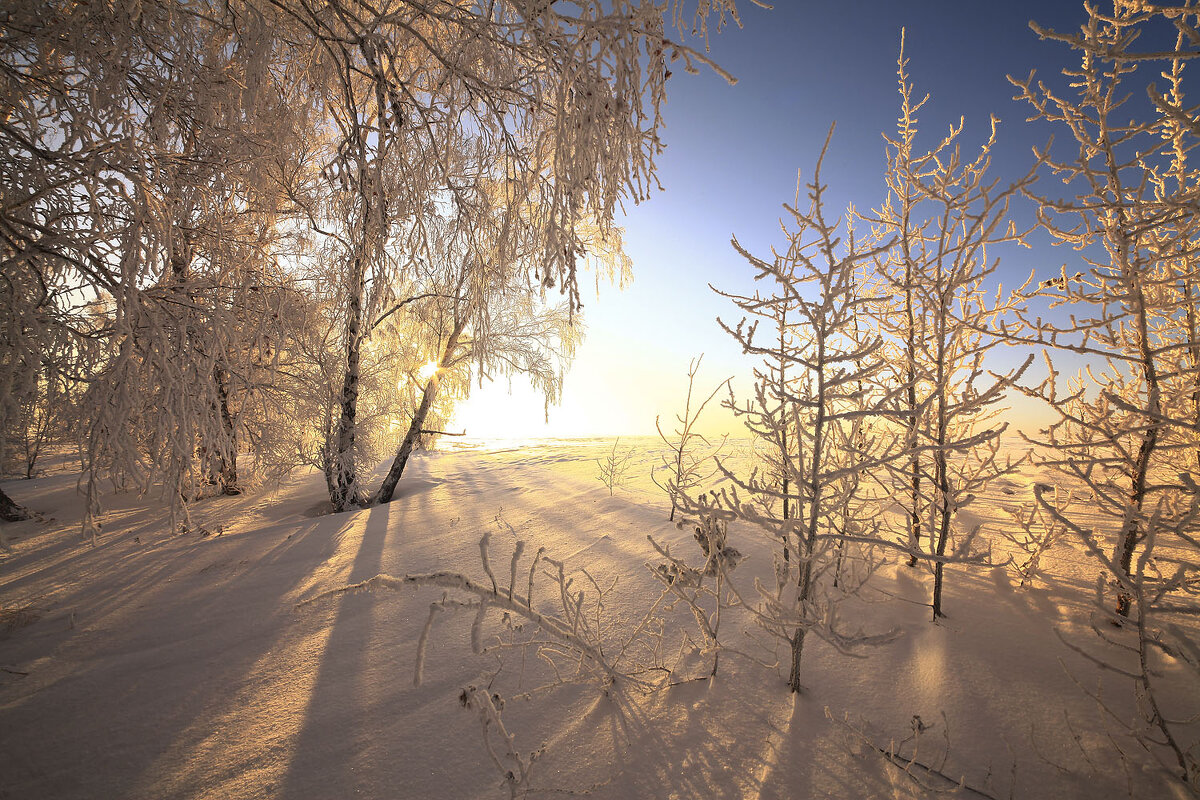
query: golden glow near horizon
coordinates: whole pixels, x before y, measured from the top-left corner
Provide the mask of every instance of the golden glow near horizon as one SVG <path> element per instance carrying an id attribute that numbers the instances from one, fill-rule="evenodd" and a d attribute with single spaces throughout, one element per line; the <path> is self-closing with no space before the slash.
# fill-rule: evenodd
<path id="1" fill-rule="evenodd" d="M 655 417 L 660 416 L 663 430 L 669 434 L 675 429 L 675 415 L 682 410 L 686 395 L 689 354 L 683 348 L 695 345 L 697 341 L 672 342 L 664 336 L 637 336 L 630 331 L 634 319 L 645 318 L 638 296 L 650 292 L 635 285 L 622 292 L 609 292 L 596 304 L 582 344 L 565 379 L 561 402 L 550 406 L 547 419 L 544 396 L 530 387 L 528 380 L 516 375 L 510 382 L 502 378 L 481 387 L 473 384 L 470 397 L 457 405 L 452 423 L 456 430 L 465 428 L 468 436 L 483 438 L 563 438 L 656 435 Z M 697 380 L 697 392 L 703 387 L 705 395 L 733 372 L 749 372 L 731 362 L 741 358 L 734 345 L 710 336 L 696 338 L 710 349 Z M 706 436 L 741 430 L 741 424 L 726 410 L 719 407 L 720 396 L 711 403 L 698 426 Z M 597 307 L 603 305 L 603 318 Z"/>
<path id="2" fill-rule="evenodd" d="M 671 437 L 686 398 L 688 361 L 703 349 L 706 354 L 696 381 L 692 403 L 698 403 L 727 378 L 732 377 L 735 400 L 743 406 L 752 395 L 754 359 L 743 355 L 732 338 L 719 329 L 711 317 L 724 310 L 720 298 L 654 308 L 657 298 L 655 286 L 634 283 L 622 292 L 609 291 L 593 305 L 583 344 L 566 376 L 560 404 L 550 406 L 547 420 L 543 395 L 533 389 L 522 376 L 472 386 L 470 396 L 456 406 L 451 427 L 477 439 L 576 438 L 657 435 L 654 418 L 658 417 L 663 431 Z M 723 406 L 730 393 L 722 388 L 705 410 L 695 430 L 706 437 L 747 436 L 743 422 Z M 1041 405 L 1013 391 L 1006 400 L 1011 409 L 1003 413 L 1013 436 L 1019 428 L 1033 435 L 1055 416 Z M 664 335 L 671 330 L 688 330 L 687 338 Z"/>
<path id="3" fill-rule="evenodd" d="M 511 388 L 503 381 L 473 388 L 471 396 L 455 409 L 451 426 L 473 438 L 492 439 L 579 438 L 629 436 L 657 436 L 654 417 L 659 416 L 663 431 L 671 438 L 676 426 L 675 414 L 681 411 L 686 391 L 686 375 L 665 375 L 653 386 L 645 386 L 646 392 L 622 397 L 619 386 L 606 380 L 606 370 L 577 365 L 577 372 L 568 375 L 562 403 L 549 409 L 548 422 L 544 410 L 544 397 L 519 378 L 515 379 Z M 1016 393 L 1010 393 L 1005 404 L 1011 407 L 1002 416 L 1011 425 L 1006 435 L 1016 436 L 1019 429 L 1032 436 L 1056 417 L 1047 408 Z M 735 438 L 749 435 L 742 422 L 717 402 L 729 396 L 722 391 L 705 411 L 695 432 L 715 440 L 726 433 Z M 735 394 L 740 405 L 750 396 L 746 377 L 735 378 Z M 705 396 L 713 387 L 705 383 Z M 653 371 L 648 367 L 639 371 L 645 374 Z"/>

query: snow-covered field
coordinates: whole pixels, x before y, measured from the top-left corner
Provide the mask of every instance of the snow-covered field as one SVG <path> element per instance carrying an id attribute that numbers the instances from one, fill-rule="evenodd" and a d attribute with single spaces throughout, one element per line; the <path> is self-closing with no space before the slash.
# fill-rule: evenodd
<path id="1" fill-rule="evenodd" d="M 742 611 L 727 612 L 721 631 L 728 644 L 715 680 L 684 680 L 706 674 L 712 659 L 680 641 L 701 639 L 685 608 L 659 602 L 662 586 L 645 566 L 663 562 L 646 538 L 650 535 L 681 559 L 704 562 L 690 532 L 667 522 L 667 500 L 648 478 L 658 458 L 654 440 L 621 442 L 635 449 L 628 484 L 611 496 L 595 475 L 612 441 L 452 442 L 411 462 L 394 503 L 351 513 L 327 515 L 321 475 L 303 474 L 261 493 L 198 502 L 190 533 L 174 534 L 155 496 L 112 495 L 98 546 L 80 543 L 76 475 L 65 471 L 3 487 L 42 518 L 4 526 L 0 567 L 0 798 L 490 798 L 531 787 L 535 796 L 837 798 L 925 796 L 948 785 L 916 766 L 905 772 L 875 748 L 889 749 L 967 783 L 963 797 L 1034 798 L 1183 796 L 1082 690 L 1098 684 L 1118 715 L 1133 712 L 1132 689 L 1121 677 L 1100 671 L 1067 645 L 1093 646 L 1089 604 L 1098 571 L 1073 544 L 1060 544 L 1047 555 L 1049 581 L 1021 589 L 1005 566 L 949 569 L 945 620 L 933 625 L 927 604 L 931 580 L 926 569 L 885 566 L 862 597 L 842 606 L 849 627 L 901 630 L 899 638 L 852 657 L 814 638 L 805 650 L 805 693 L 789 695 L 782 672 L 757 663 L 782 657 Z M 426 645 L 420 685 L 414 683 L 418 644 L 431 607 L 447 590 L 416 587 L 322 594 L 378 576 L 457 571 L 490 588 L 478 544 L 486 532 L 497 585 L 508 586 L 515 542 L 527 542 L 515 573 L 522 594 L 535 550 L 561 562 L 608 648 L 636 640 L 622 662 L 658 688 L 584 679 L 538 655 L 537 648 L 496 647 L 533 631 L 510 632 L 496 610 L 474 631 L 483 652 L 472 649 L 474 610 L 438 612 Z M 990 527 L 1008 523 L 1000 508 L 1027 500 L 1037 472 L 1028 468 L 1019 480 L 1000 482 L 975 511 Z M 729 542 L 748 556 L 733 576 L 746 582 L 771 575 L 770 542 L 731 525 Z M 552 578 L 538 574 L 535 606 L 550 614 L 560 601 Z M 529 768 L 525 785 L 497 721 Z"/>

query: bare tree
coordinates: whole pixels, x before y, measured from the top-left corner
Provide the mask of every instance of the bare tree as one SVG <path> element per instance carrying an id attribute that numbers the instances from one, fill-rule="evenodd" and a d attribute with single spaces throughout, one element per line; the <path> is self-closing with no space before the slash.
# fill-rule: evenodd
<path id="1" fill-rule="evenodd" d="M 1102 570 L 1097 599 L 1101 607 L 1116 598 L 1095 629 L 1100 638 L 1086 649 L 1091 659 L 1131 682 L 1140 716 L 1112 714 L 1193 793 L 1200 793 L 1200 746 L 1187 720 L 1200 710 L 1190 699 L 1182 708 L 1165 697 L 1197 697 L 1200 674 L 1193 640 L 1177 625 L 1178 614 L 1194 615 L 1200 549 L 1197 472 L 1195 295 L 1200 222 L 1197 172 L 1186 163 L 1200 125 L 1183 92 L 1184 65 L 1197 57 L 1199 9 L 1192 3 L 1171 7 L 1115 0 L 1111 13 L 1086 4 L 1087 22 L 1076 33 L 1060 33 L 1031 24 L 1041 38 L 1065 44 L 1081 56 L 1080 66 L 1063 71 L 1069 83 L 1065 91 L 1033 78 L 1011 79 L 1038 118 L 1071 132 L 1075 151 L 1046 149 L 1041 158 L 1074 194 L 1069 199 L 1038 198 L 1041 224 L 1057 242 L 1077 250 L 1085 268 L 1027 286 L 1028 301 L 1063 309 L 1057 321 L 1026 316 L 1012 338 L 1083 357 L 1086 370 L 1075 381 L 1063 381 L 1047 354 L 1048 377 L 1025 391 L 1048 402 L 1060 417 L 1036 438 L 1066 487 L 1083 486 L 1088 514 L 1056 507 L 1049 490 L 1037 491 L 1040 506 L 1089 550 Z M 1170 87 L 1161 93 L 1152 82 L 1136 84 L 1145 67 L 1157 68 Z M 1185 668 L 1169 677 L 1161 662 L 1165 656 Z M 1138 110 L 1139 93 L 1150 102 Z"/>
<path id="2" fill-rule="evenodd" d="M 663 431 L 658 416 L 655 421 L 658 432 L 671 454 L 662 456 L 662 468 L 668 472 L 667 484 L 662 484 L 652 475 L 652 480 L 666 491 L 671 500 L 670 522 L 674 520 L 678 505 L 677 496 L 694 492 L 715 474 L 715 464 L 706 470 L 707 465 L 719 452 L 725 441 L 725 436 L 714 448 L 706 437 L 693 429 L 704 409 L 722 387 L 728 385 L 730 378 L 717 385 L 709 395 L 692 411 L 692 399 L 695 379 L 703 358 L 702 354 L 689 362 L 688 373 L 688 387 L 683 412 L 676 415 L 677 426 L 673 433 L 674 439 L 668 437 Z M 706 449 L 702 454 L 697 454 L 695 448 L 701 445 Z"/>
<path id="3" fill-rule="evenodd" d="M 988 249 L 1004 243 L 1022 243 L 1024 234 L 1006 221 L 1009 200 L 1033 181 L 1033 172 L 1006 187 L 987 177 L 998 121 L 993 117 L 990 137 L 973 159 L 964 159 L 957 141 L 963 128 L 962 119 L 935 147 L 922 154 L 913 149 L 918 133 L 916 114 L 929 97 L 914 103 L 902 45 L 898 68 L 901 109 L 896 138 L 888 138 L 888 200 L 873 217 L 881 235 L 895 238 L 896 246 L 879 268 L 889 302 L 875 314 L 881 329 L 899 342 L 898 382 L 905 386 L 904 408 L 907 413 L 907 465 L 899 480 L 906 486 L 906 539 L 915 548 L 925 527 L 934 575 L 932 606 L 934 620 L 943 615 L 944 556 L 956 547 L 967 548 L 979 529 L 958 530 L 958 515 L 996 478 L 1016 468 L 1011 459 L 1000 457 L 1000 438 L 1007 425 L 997 420 L 1006 387 L 1024 372 L 1033 356 L 1010 375 L 994 375 L 985 367 L 985 355 L 1001 341 L 989 332 L 1015 300 L 998 298 L 989 304 L 987 282 L 995 275 L 999 262 Z"/>
<path id="4" fill-rule="evenodd" d="M 732 397 L 727 406 L 778 454 L 795 500 L 795 517 L 781 515 L 782 485 L 773 474 L 737 475 L 718 459 L 719 469 L 731 485 L 682 505 L 686 513 L 740 519 L 760 527 L 794 556 L 777 562 L 778 585 L 773 592 L 761 587 L 757 615 L 768 631 L 786 640 L 790 651 L 789 688 L 801 691 L 801 661 L 805 637 L 811 630 L 842 649 L 869 641 L 872 637 L 840 629 L 835 611 L 838 598 L 852 587 L 831 587 L 840 542 L 867 549 L 876 545 L 904 549 L 879 537 L 878 499 L 866 490 L 863 475 L 898 457 L 903 441 L 884 421 L 904 418 L 895 408 L 903 388 L 887 388 L 877 379 L 883 367 L 877 357 L 884 342 L 878 333 L 857 328 L 854 319 L 866 303 L 855 286 L 859 266 L 882 253 L 891 242 L 864 251 L 841 243 L 838 224 L 825 221 L 819 159 L 812 181 L 808 183 L 809 211 L 784 206 L 795 230 L 785 229 L 790 245 L 768 261 L 751 255 L 734 239 L 734 247 L 754 267 L 756 279 L 770 283 L 772 291 L 746 296 L 727 295 L 755 322 L 721 326 L 751 355 L 786 363 L 787 369 L 755 369 L 754 397 L 742 406 Z M 759 320 L 769 321 L 774 328 L 763 342 L 757 337 Z M 780 325 L 779 306 L 787 304 L 787 326 Z"/>
<path id="5" fill-rule="evenodd" d="M 918 343 L 925 339 L 926 319 L 917 306 L 913 291 L 919 268 L 915 256 L 923 242 L 923 226 L 912 218 L 921 198 L 915 183 L 907 178 L 913 170 L 915 140 L 918 132 L 918 113 L 928 99 L 928 94 L 915 104 L 912 100 L 912 86 L 907 77 L 907 60 L 904 55 L 904 32 L 902 28 L 900 54 L 897 71 L 901 106 L 895 138 L 888 137 L 888 178 L 889 198 L 878 214 L 881 226 L 895 235 L 896 243 L 888 259 L 887 274 L 901 286 L 903 309 L 902 323 L 893 331 L 902 344 L 896 362 L 902 366 L 898 379 L 905 385 L 904 407 L 908 414 L 907 447 L 909 451 L 906 478 L 907 541 L 914 550 L 919 548 L 925 507 L 922 486 L 922 451 L 919 445 L 924 413 L 917 413 L 924 405 L 924 397 L 918 398 L 923 386 L 919 373 Z M 908 566 L 916 566 L 917 560 L 913 555 Z"/>

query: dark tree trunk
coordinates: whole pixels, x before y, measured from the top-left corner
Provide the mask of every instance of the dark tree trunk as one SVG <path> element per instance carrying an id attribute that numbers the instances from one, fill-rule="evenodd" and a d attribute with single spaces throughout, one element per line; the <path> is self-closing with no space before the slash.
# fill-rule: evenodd
<path id="1" fill-rule="evenodd" d="M 936 481 L 939 494 L 939 528 L 936 543 L 936 556 L 944 557 L 949 539 L 952 514 L 950 506 L 949 493 L 948 467 L 944 450 L 940 449 L 935 453 L 936 469 Z M 946 616 L 942 610 L 942 598 L 944 562 L 938 559 L 934 567 L 934 584 L 932 606 L 934 620 Z"/>
<path id="2" fill-rule="evenodd" d="M 1150 459 L 1157 442 L 1158 428 L 1154 426 L 1147 431 L 1140 445 L 1131 486 L 1130 504 L 1137 513 L 1129 517 L 1119 536 L 1114 557 L 1125 577 L 1130 577 L 1135 549 L 1141 539 L 1139 518 L 1143 507 L 1146 491 L 1146 483 Z M 1128 590 L 1122 589 L 1118 593 L 1116 611 L 1121 617 L 1128 617 L 1131 607 L 1132 597 Z"/>
<path id="3" fill-rule="evenodd" d="M 799 693 L 803 688 L 799 681 L 804 640 L 807 628 L 800 626 L 795 630 L 791 643 L 791 653 L 792 659 L 789 674 L 789 690 L 793 693 Z"/>
<path id="4" fill-rule="evenodd" d="M 817 355 L 814 361 L 817 366 L 817 377 L 816 415 L 813 425 L 813 441 L 810 465 L 810 483 L 805 536 L 802 551 L 797 553 L 800 559 L 798 584 L 797 605 L 802 617 L 804 613 L 804 606 L 812 596 L 815 581 L 813 568 L 814 552 L 820 519 L 822 490 L 822 475 L 827 404 L 824 368 L 825 360 L 825 340 L 818 329 L 816 341 Z M 802 623 L 795 631 L 791 642 L 792 660 L 788 683 L 791 693 L 798 693 L 803 690 L 800 681 L 802 653 L 806 630 Z"/>
<path id="5" fill-rule="evenodd" d="M 1133 285 L 1138 311 L 1140 360 L 1146 387 L 1146 417 L 1150 422 L 1141 441 L 1131 477 L 1130 506 L 1134 513 L 1129 515 L 1118 540 L 1114 557 L 1125 577 L 1130 580 L 1134 553 L 1137 546 L 1145 537 L 1141 520 L 1147 489 L 1147 481 L 1161 426 L 1161 395 L 1160 384 L 1153 352 L 1150 346 L 1144 296 L 1139 285 Z M 1131 608 L 1132 596 L 1126 588 L 1118 592 L 1116 613 L 1127 618 Z"/>
<path id="6" fill-rule="evenodd" d="M 362 294 L 365 289 L 361 263 L 356 265 L 355 285 L 352 289 L 348 305 L 347 334 L 347 359 L 343 385 L 339 400 L 340 414 L 333 445 L 332 462 L 334 483 L 330 498 L 335 512 L 345 511 L 350 505 L 357 502 L 357 478 L 354 460 L 354 454 L 362 340 Z"/>
<path id="7" fill-rule="evenodd" d="M 435 399 L 440 381 L 440 372 L 453 364 L 460 337 L 465 327 L 467 314 L 463 313 L 450 335 L 438 362 L 438 369 L 423 388 L 421 401 L 418 407 L 390 468 L 373 500 L 378 503 L 389 503 L 392 499 L 397 485 L 423 429 L 430 410 Z"/>
<path id="8" fill-rule="evenodd" d="M 228 371 L 219 364 L 214 369 L 214 379 L 217 391 L 219 408 L 218 409 L 225 438 L 224 446 L 219 453 L 219 484 L 224 495 L 239 495 L 241 491 L 238 485 L 237 462 L 237 441 L 232 417 L 229 407 Z"/>
<path id="9" fill-rule="evenodd" d="M 30 517 L 23 507 L 17 504 L 0 488 L 0 520 L 10 522 L 24 520 Z"/>
<path id="10" fill-rule="evenodd" d="M 933 454 L 935 465 L 934 479 L 938 502 L 936 540 L 932 526 L 929 532 L 930 542 L 937 556 L 944 557 L 950 537 L 953 512 L 950 496 L 951 491 L 947 451 L 949 416 L 945 389 L 946 335 L 944 327 L 940 321 L 937 326 L 938 338 L 936 384 L 939 389 L 936 423 L 936 449 Z M 934 585 L 932 607 L 934 621 L 946 615 L 942 610 L 942 598 L 944 562 L 938 559 L 934 567 Z M 938 320 L 945 320 L 948 310 L 944 305 L 939 310 Z M 941 278 L 939 265 L 939 284 Z"/>
<path id="11" fill-rule="evenodd" d="M 916 363 L 916 322 L 912 293 L 912 259 L 906 253 L 905 264 L 906 356 L 908 360 L 906 398 L 907 409 L 910 414 L 908 446 L 911 450 L 909 477 L 911 506 L 909 510 L 910 539 L 909 545 L 912 549 L 908 565 L 914 568 L 918 562 L 917 553 L 920 546 L 921 522 L 921 467 L 917 441 L 919 422 L 917 414 Z M 906 230 L 908 222 L 906 213 L 905 222 Z"/>
<path id="12" fill-rule="evenodd" d="M 438 381 L 436 375 L 426 383 L 423 390 L 422 399 L 387 474 L 383 480 L 375 499 L 379 503 L 387 503 L 392 500 L 396 487 L 424 427 L 425 421 L 436 395 Z"/>

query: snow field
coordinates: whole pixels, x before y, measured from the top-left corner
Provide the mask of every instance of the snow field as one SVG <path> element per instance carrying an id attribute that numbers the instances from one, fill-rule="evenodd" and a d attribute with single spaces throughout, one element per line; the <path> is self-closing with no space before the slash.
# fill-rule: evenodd
<path id="1" fill-rule="evenodd" d="M 172 536 L 153 496 L 113 495 L 99 547 L 78 543 L 79 501 L 71 474 L 5 484 L 5 490 L 44 518 L 7 525 L 0 571 L 0 797 L 113 798 L 287 797 L 482 798 L 507 796 L 504 770 L 516 770 L 492 720 L 489 738 L 502 770 L 489 757 L 477 703 L 465 710 L 459 699 L 469 685 L 498 696 L 501 720 L 523 759 L 536 750 L 527 785 L 538 792 L 569 790 L 590 797 L 925 797 L 939 780 L 915 767 L 907 775 L 874 749 L 892 747 L 993 797 L 1127 797 L 1168 797 L 1174 791 L 1130 740 L 1123 739 L 1076 683 L 1094 690 L 1098 680 L 1117 713 L 1133 713 L 1129 687 L 1114 674 L 1104 675 L 1065 644 L 1093 645 L 1088 618 L 1095 571 L 1072 544 L 1059 545 L 1045 556 L 1050 580 L 1024 590 L 1004 567 L 949 570 L 945 621 L 929 623 L 927 570 L 885 566 L 864 594 L 840 606 L 846 627 L 901 633 L 894 641 L 849 657 L 815 638 L 805 652 L 805 693 L 788 695 L 784 676 L 734 652 L 783 659 L 740 608 L 722 612 L 720 671 L 707 681 L 712 656 L 680 645 L 682 634 L 703 641 L 687 608 L 657 609 L 662 638 L 641 632 L 622 665 L 673 668 L 674 686 L 660 669 L 641 673 L 662 687 L 645 693 L 629 682 L 575 681 L 561 656 L 552 665 L 534 649 L 496 649 L 510 634 L 494 609 L 480 628 L 483 655 L 472 650 L 473 611 L 439 613 L 429 637 L 421 685 L 414 685 L 415 652 L 433 602 L 462 593 L 425 588 L 319 595 L 373 577 L 452 571 L 491 586 L 480 562 L 479 539 L 488 532 L 490 563 L 501 589 L 508 584 L 512 547 L 526 541 L 515 588 L 523 595 L 530 558 L 542 546 L 594 605 L 596 584 L 606 589 L 598 624 L 607 655 L 636 631 L 663 589 L 643 565 L 662 562 L 645 537 L 649 534 L 684 562 L 704 563 L 690 531 L 666 522 L 667 500 L 648 478 L 657 457 L 653 439 L 621 440 L 635 451 L 628 483 L 610 496 L 595 474 L 611 440 L 543 441 L 513 447 L 467 442 L 415 459 L 389 506 L 316 517 L 323 486 L 319 474 L 299 476 L 261 494 L 198 503 L 191 533 Z M 728 537 L 747 557 L 731 575 L 746 598 L 772 574 L 770 541 L 732 526 Z M 1030 469 L 971 508 L 987 526 L 1008 524 L 998 505 L 1027 499 L 1037 471 Z M 535 585 L 535 609 L 550 614 L 557 608 L 554 581 L 540 575 Z"/>

